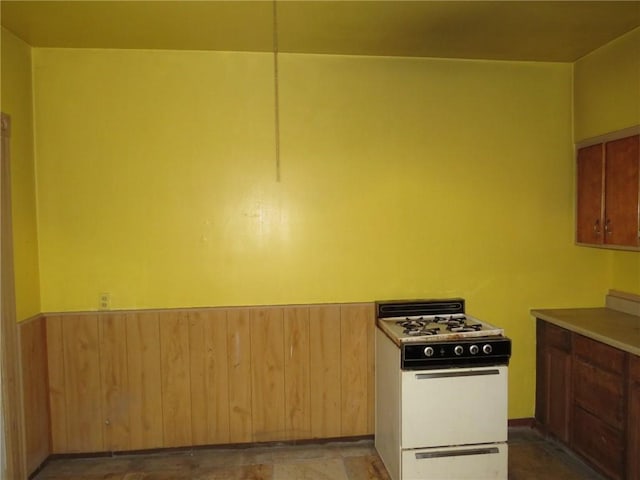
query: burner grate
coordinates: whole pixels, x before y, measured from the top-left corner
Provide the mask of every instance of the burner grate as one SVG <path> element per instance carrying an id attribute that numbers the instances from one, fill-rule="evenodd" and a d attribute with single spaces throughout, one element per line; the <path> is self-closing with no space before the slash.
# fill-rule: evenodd
<path id="1" fill-rule="evenodd" d="M 440 328 L 437 327 L 433 328 L 417 328 L 413 329 L 409 328 L 405 328 L 403 331 L 404 334 L 412 336 L 429 336 L 436 335 L 440 332 Z"/>
<path id="2" fill-rule="evenodd" d="M 440 331 L 440 327 L 436 326 L 428 327 L 432 323 L 428 320 L 424 320 L 422 317 L 418 319 L 408 319 L 396 322 L 396 324 L 403 328 L 403 334 L 413 336 L 428 336 L 437 335 Z"/>
<path id="3" fill-rule="evenodd" d="M 396 325 L 402 327 L 404 335 L 415 336 L 427 336 L 436 335 L 441 332 L 441 325 L 448 331 L 455 333 L 474 332 L 481 331 L 484 327 L 479 323 L 467 323 L 468 319 L 464 316 L 435 316 L 427 320 L 423 317 L 415 318 L 407 318 L 403 320 L 396 321 Z"/>
<path id="4" fill-rule="evenodd" d="M 446 329 L 452 332 L 473 332 L 482 330 L 482 325 L 480 324 L 474 324 L 466 325 L 468 324 L 464 324 L 460 325 L 449 325 Z"/>

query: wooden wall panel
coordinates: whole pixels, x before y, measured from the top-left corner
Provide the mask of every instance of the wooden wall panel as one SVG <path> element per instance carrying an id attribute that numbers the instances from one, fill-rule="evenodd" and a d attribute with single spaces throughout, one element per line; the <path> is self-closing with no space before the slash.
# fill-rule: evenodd
<path id="1" fill-rule="evenodd" d="M 191 413 L 189 339 L 189 321 L 187 312 L 167 312 L 160 315 L 161 370 L 162 386 L 162 418 L 164 442 L 165 447 L 191 446 L 192 438 L 191 424 L 192 418 Z"/>
<path id="2" fill-rule="evenodd" d="M 374 434 L 375 430 L 375 332 L 376 328 L 375 319 L 375 307 L 371 304 L 365 304 L 367 320 L 367 355 L 368 359 L 367 378 L 368 385 L 367 394 L 367 408 L 368 412 L 367 431 L 369 435 Z"/>
<path id="3" fill-rule="evenodd" d="M 1 457 L 0 466 L 0 475 L 21 480 L 26 476 L 25 455 L 24 409 L 23 390 L 21 383 L 21 359 L 18 326 L 16 322 L 16 301 L 14 281 L 14 264 L 12 207 L 10 154 L 11 120 L 10 115 L 0 112 L 0 380 L 2 419 L 0 438 Z"/>
<path id="4" fill-rule="evenodd" d="M 22 370 L 25 434 L 25 448 L 27 475 L 34 472 L 51 453 L 50 436 L 49 399 L 47 373 L 46 321 L 44 317 L 39 317 L 33 320 L 19 324 L 20 344 Z"/>
<path id="5" fill-rule="evenodd" d="M 104 312 L 97 314 L 52 316 L 47 318 L 46 334 L 52 453 L 136 450 L 183 446 L 357 436 L 373 433 L 373 358 L 374 314 L 371 304 L 348 304 L 276 307 L 251 307 L 132 313 Z"/>
<path id="6" fill-rule="evenodd" d="M 230 435 L 230 443 L 249 442 L 253 441 L 252 430 L 251 372 L 251 356 L 250 309 L 233 309 L 228 311 L 227 320 L 227 340 L 229 360 L 228 369 L 228 376 Z"/>
<path id="7" fill-rule="evenodd" d="M 227 325 L 227 311 L 223 309 L 189 312 L 190 352 L 190 375 L 192 418 L 191 422 L 193 445 L 199 445 L 224 444 L 229 442 L 229 403 L 228 380 Z"/>
<path id="8" fill-rule="evenodd" d="M 313 380 L 310 385 L 311 401 L 311 430 L 312 438 L 328 438 L 341 436 L 341 417 L 340 413 L 341 399 L 341 375 L 340 306 L 335 305 L 310 306 L 310 376 Z"/>
<path id="9" fill-rule="evenodd" d="M 154 312 L 141 312 L 126 315 L 127 355 L 128 392 L 130 396 L 129 408 L 130 422 L 130 445 L 133 450 L 159 448 L 164 446 L 163 438 L 160 365 L 161 361 L 159 323 L 158 314 Z"/>
<path id="10" fill-rule="evenodd" d="M 284 333 L 283 308 L 259 308 L 252 310 L 251 325 L 251 336 L 252 420 L 253 440 L 258 442 L 265 441 L 280 440 L 285 437 L 284 390 Z"/>
<path id="11" fill-rule="evenodd" d="M 102 413 L 104 448 L 108 451 L 119 451 L 131 449 L 130 436 L 130 399 L 127 362 L 127 320 L 125 314 L 100 314 L 98 322 L 100 361 L 100 378 L 102 390 Z"/>
<path id="12" fill-rule="evenodd" d="M 67 452 L 98 452 L 104 449 L 102 433 L 102 420 L 99 415 L 101 403 L 100 369 L 98 343 L 98 320 L 95 314 L 69 316 L 63 322 L 63 345 L 65 362 L 64 375 L 64 383 L 67 417 Z"/>
<path id="13" fill-rule="evenodd" d="M 341 375 L 341 404 L 340 408 L 341 422 L 341 435 L 346 436 L 365 435 L 368 431 L 369 416 L 367 399 L 369 370 L 368 365 L 368 338 L 369 310 L 366 306 L 358 305 L 342 305 L 340 309 Z"/>
<path id="14" fill-rule="evenodd" d="M 310 394 L 310 352 L 309 307 L 289 307 L 284 310 L 284 339 L 285 397 L 285 423 L 286 439 L 290 440 L 311 438 L 311 417 Z"/>
<path id="15" fill-rule="evenodd" d="M 66 318 L 61 316 L 49 316 L 46 320 L 47 352 L 48 372 L 51 442 L 52 453 L 63 453 L 68 452 L 67 433 L 66 425 L 67 421 L 66 394 L 64 375 L 65 370 L 64 363 L 63 332 L 62 325 Z"/>

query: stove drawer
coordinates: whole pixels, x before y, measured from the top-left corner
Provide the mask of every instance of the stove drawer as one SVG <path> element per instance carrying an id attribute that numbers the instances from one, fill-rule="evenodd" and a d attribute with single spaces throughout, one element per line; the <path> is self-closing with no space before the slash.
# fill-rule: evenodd
<path id="1" fill-rule="evenodd" d="M 482 479 L 508 479 L 508 448 L 506 443 L 468 446 L 464 447 L 452 447 L 433 449 L 408 450 L 402 452 L 402 480 L 427 479 L 450 480 L 469 479 L 477 480 Z"/>
<path id="2" fill-rule="evenodd" d="M 491 367 L 413 371 L 402 371 L 401 417 L 401 448 L 406 449 L 478 444 L 498 443 L 507 441 L 508 367 L 504 366 Z"/>

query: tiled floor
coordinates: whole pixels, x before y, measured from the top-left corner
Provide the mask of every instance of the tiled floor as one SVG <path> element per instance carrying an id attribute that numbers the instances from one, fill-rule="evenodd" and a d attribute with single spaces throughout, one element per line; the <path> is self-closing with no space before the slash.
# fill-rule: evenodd
<path id="1" fill-rule="evenodd" d="M 509 428 L 509 480 L 540 480 L 544 479 L 579 480 L 601 480 L 605 478 L 597 473 L 575 456 L 553 442 L 547 441 L 534 430 L 525 427 Z"/>
<path id="2" fill-rule="evenodd" d="M 60 459 L 50 461 L 35 478 L 39 480 L 263 480 L 389 480 L 388 476 L 380 459 L 377 455 L 371 441 L 364 440 L 355 442 L 316 444 L 263 446 L 247 448 L 223 449 L 197 449 L 175 453 L 144 455 L 123 455 L 86 459 Z M 578 460 L 555 445 L 545 440 L 529 428 L 511 428 L 509 432 L 509 480 L 555 479 L 572 480 L 601 478 Z"/>

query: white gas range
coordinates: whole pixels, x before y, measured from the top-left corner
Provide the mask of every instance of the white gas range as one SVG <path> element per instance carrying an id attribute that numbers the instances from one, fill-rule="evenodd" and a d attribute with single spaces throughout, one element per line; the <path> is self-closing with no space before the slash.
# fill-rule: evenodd
<path id="1" fill-rule="evenodd" d="M 464 299 L 377 302 L 376 361 L 376 419 L 375 446 L 393 480 L 444 479 L 507 479 L 507 406 L 508 364 L 511 352 L 511 342 L 501 329 L 466 314 Z"/>

